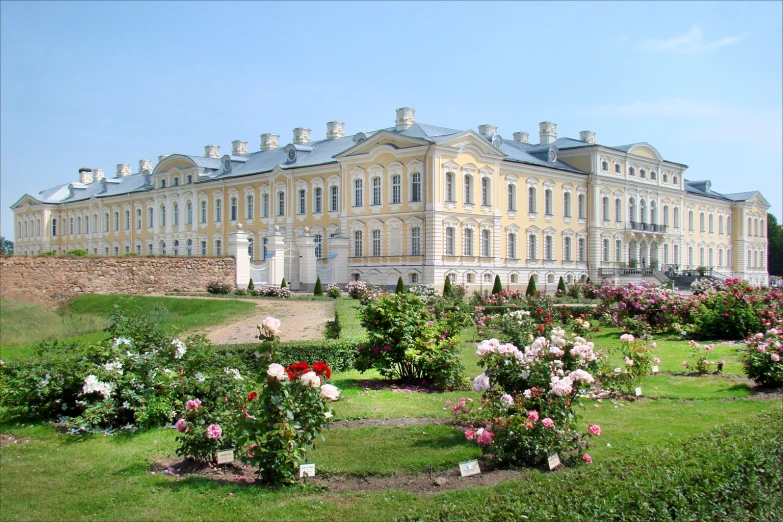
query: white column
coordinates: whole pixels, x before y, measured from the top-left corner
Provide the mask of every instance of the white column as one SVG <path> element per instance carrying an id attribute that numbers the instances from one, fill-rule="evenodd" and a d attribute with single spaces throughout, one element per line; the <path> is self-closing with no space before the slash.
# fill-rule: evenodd
<path id="1" fill-rule="evenodd" d="M 328 238 L 328 253 L 337 254 L 328 261 L 332 267 L 333 278 L 334 282 L 343 285 L 349 281 L 349 268 L 348 263 L 350 239 L 344 235 L 336 237 Z"/>
<path id="2" fill-rule="evenodd" d="M 250 262 L 248 252 L 248 244 L 247 233 L 243 231 L 241 223 L 237 223 L 237 230 L 233 231 L 228 234 L 228 251 L 230 256 L 234 258 L 236 263 L 235 282 L 237 288 L 246 288 L 249 282 L 250 275 L 249 272 L 249 266 Z"/>
<path id="3" fill-rule="evenodd" d="M 296 238 L 296 243 L 299 254 L 299 271 L 300 285 L 299 287 L 301 291 L 309 292 L 313 291 L 317 276 L 317 267 L 316 265 L 317 259 L 315 255 L 315 244 L 314 239 L 308 232 L 306 234 Z"/>
<path id="4" fill-rule="evenodd" d="M 285 236 L 279 232 L 279 227 L 275 225 L 273 234 L 268 237 L 267 251 L 268 258 L 266 261 L 268 268 L 268 282 L 272 285 L 280 285 L 284 276 L 285 257 Z"/>

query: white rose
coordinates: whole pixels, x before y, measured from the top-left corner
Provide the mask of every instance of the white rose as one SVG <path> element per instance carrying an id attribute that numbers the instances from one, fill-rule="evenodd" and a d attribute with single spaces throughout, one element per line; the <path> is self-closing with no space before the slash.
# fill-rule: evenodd
<path id="1" fill-rule="evenodd" d="M 329 384 L 324 384 L 321 388 L 320 397 L 325 400 L 334 401 L 338 400 L 340 394 L 340 390 L 336 386 Z"/>
<path id="2" fill-rule="evenodd" d="M 275 336 L 280 333 L 279 329 L 281 322 L 280 320 L 269 316 L 264 319 L 262 323 L 262 327 L 268 336 Z"/>
<path id="3" fill-rule="evenodd" d="M 307 387 L 315 388 L 319 388 L 321 383 L 319 378 L 312 370 L 302 375 L 300 378 L 301 383 Z"/>
<path id="4" fill-rule="evenodd" d="M 283 366 L 277 363 L 271 363 L 267 370 L 267 375 L 279 381 L 283 381 L 287 379 L 287 375 Z"/>

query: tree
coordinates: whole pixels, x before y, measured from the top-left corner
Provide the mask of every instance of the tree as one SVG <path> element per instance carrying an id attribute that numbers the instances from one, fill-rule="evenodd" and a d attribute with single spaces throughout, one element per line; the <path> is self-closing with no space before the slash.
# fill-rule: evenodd
<path id="1" fill-rule="evenodd" d="M 320 277 L 318 276 L 315 284 L 314 291 L 314 295 L 318 296 L 322 296 L 323 294 L 322 284 L 320 280 Z"/>
<path id="2" fill-rule="evenodd" d="M 405 288 L 403 280 L 401 276 L 398 279 L 398 280 L 395 293 L 400 294 L 405 293 Z"/>
<path id="3" fill-rule="evenodd" d="M 561 275 L 560 277 L 557 288 L 557 294 L 560 295 L 565 295 L 567 291 L 566 285 L 563 277 Z"/>
<path id="4" fill-rule="evenodd" d="M 13 241 L 8 240 L 4 237 L 0 236 L 0 255 L 10 255 L 14 253 L 14 245 Z"/>
<path id="5" fill-rule="evenodd" d="M 533 276 L 531 275 L 529 279 L 529 280 L 525 295 L 530 296 L 537 292 L 535 280 Z"/>
<path id="6" fill-rule="evenodd" d="M 503 290 L 501 282 L 499 275 L 496 275 L 492 291 L 492 294 L 498 294 L 502 293 Z"/>
<path id="7" fill-rule="evenodd" d="M 767 218 L 768 257 L 767 267 L 770 275 L 783 276 L 783 228 L 778 222 L 774 214 L 768 213 Z"/>
<path id="8" fill-rule="evenodd" d="M 286 288 L 287 286 L 287 284 L 285 278 L 283 278 L 281 284 L 281 288 Z"/>
<path id="9" fill-rule="evenodd" d="M 452 293 L 452 289 L 451 278 L 447 276 L 445 279 L 443 291 L 443 297 L 446 298 L 451 297 Z"/>
<path id="10" fill-rule="evenodd" d="M 249 280 L 249 282 L 247 288 L 248 291 L 250 291 L 254 290 L 254 283 L 251 277 Z"/>

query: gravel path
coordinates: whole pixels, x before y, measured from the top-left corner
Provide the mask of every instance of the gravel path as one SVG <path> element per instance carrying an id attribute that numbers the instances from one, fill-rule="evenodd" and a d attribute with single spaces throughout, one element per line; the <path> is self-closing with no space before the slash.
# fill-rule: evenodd
<path id="1" fill-rule="evenodd" d="M 213 344 L 241 344 L 257 342 L 258 331 L 257 327 L 268 315 L 281 320 L 281 341 L 319 339 L 323 338 L 323 330 L 326 323 L 334 319 L 335 307 L 334 302 L 326 301 L 245 300 L 254 303 L 257 307 L 256 312 L 252 316 L 244 318 L 231 324 L 218 326 L 207 332 L 207 336 Z"/>

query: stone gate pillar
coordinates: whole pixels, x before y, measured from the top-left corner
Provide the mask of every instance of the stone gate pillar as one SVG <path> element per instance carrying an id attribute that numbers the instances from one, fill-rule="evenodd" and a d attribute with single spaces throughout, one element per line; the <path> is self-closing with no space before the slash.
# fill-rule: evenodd
<path id="1" fill-rule="evenodd" d="M 268 283 L 271 285 L 279 286 L 284 276 L 285 258 L 285 236 L 279 231 L 279 227 L 275 225 L 273 234 L 268 236 L 267 253 L 267 257 L 265 261 L 267 264 L 268 278 Z"/>
<path id="2" fill-rule="evenodd" d="M 237 288 L 246 288 L 250 279 L 249 272 L 250 262 L 248 250 L 249 243 L 247 233 L 243 231 L 241 223 L 237 223 L 237 228 L 235 231 L 228 233 L 228 247 L 229 255 L 235 259 L 235 284 Z"/>
<path id="3" fill-rule="evenodd" d="M 329 258 L 329 262 L 332 266 L 334 282 L 341 285 L 346 285 L 349 281 L 349 267 L 348 263 L 349 251 L 349 238 L 344 235 L 329 238 L 328 246 Z"/>
<path id="4" fill-rule="evenodd" d="M 299 261 L 300 291 L 309 292 L 313 292 L 317 276 L 317 259 L 315 255 L 315 251 L 316 245 L 313 237 L 308 230 L 305 234 L 296 238 L 296 244 L 300 256 Z"/>

